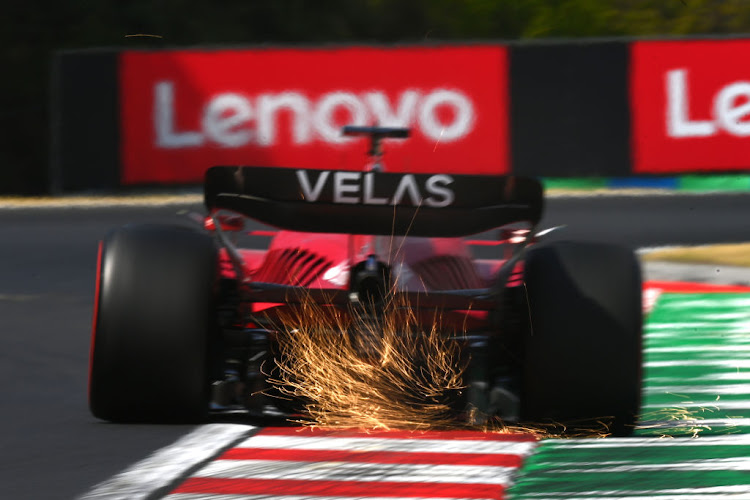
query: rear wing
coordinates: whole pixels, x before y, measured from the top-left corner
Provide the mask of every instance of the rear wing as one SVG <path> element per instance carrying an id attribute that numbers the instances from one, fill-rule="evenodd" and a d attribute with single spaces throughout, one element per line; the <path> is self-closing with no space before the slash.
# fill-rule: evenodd
<path id="1" fill-rule="evenodd" d="M 543 188 L 536 179 L 513 176 L 393 173 L 282 168 L 216 166 L 207 170 L 204 187 L 205 204 L 209 210 L 222 209 L 232 210 L 264 223 L 283 229 L 295 231 L 381 235 L 446 237 L 467 236 L 517 222 L 539 223 L 543 208 Z"/>

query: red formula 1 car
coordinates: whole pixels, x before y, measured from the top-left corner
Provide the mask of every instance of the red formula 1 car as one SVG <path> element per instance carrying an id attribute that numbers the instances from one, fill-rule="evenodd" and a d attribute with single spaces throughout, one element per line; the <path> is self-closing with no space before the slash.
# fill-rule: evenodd
<path id="1" fill-rule="evenodd" d="M 275 332 L 286 316 L 279 312 L 307 300 L 344 316 L 357 309 L 376 319 L 386 301 L 406 304 L 433 321 L 438 310 L 447 335 L 460 339 L 466 389 L 451 397 L 459 419 L 469 406 L 517 422 L 573 422 L 610 419 L 612 433 L 623 436 L 632 430 L 639 408 L 641 388 L 641 282 L 638 262 L 631 250 L 604 244 L 580 242 L 538 242 L 537 228 L 543 209 L 542 187 L 536 180 L 514 176 L 383 173 L 379 139 L 408 135 L 406 130 L 355 126 L 346 132 L 372 136 L 372 163 L 365 172 L 224 166 L 209 168 L 205 181 L 205 228 L 137 224 L 112 231 L 100 245 L 91 356 L 89 398 L 92 414 L 108 421 L 193 422 L 226 408 L 259 408 L 269 366 L 279 354 Z M 271 239 L 265 251 L 242 248 L 236 241 L 245 234 L 246 217 L 278 229 L 259 233 Z M 502 228 L 500 239 L 479 241 L 498 249 L 496 259 L 473 259 L 473 244 L 464 237 Z M 358 336 L 356 324 L 347 335 Z"/>

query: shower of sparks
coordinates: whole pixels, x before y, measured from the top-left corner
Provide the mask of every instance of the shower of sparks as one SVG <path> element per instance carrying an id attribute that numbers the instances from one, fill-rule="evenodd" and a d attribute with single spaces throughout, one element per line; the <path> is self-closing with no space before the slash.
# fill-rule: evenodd
<path id="1" fill-rule="evenodd" d="M 357 428 L 365 430 L 400 429 L 420 431 L 434 429 L 470 429 L 496 433 L 525 433 L 541 438 L 556 437 L 605 437 L 609 434 L 607 422 L 594 421 L 571 428 L 559 423 L 514 425 L 503 421 L 498 417 L 485 415 L 473 408 L 467 410 L 456 407 L 464 388 L 463 375 L 470 360 L 461 357 L 460 340 L 464 332 L 445 332 L 441 324 L 441 315 L 436 313 L 427 325 L 420 323 L 415 312 L 408 304 L 392 299 L 386 303 L 382 314 L 372 317 L 363 309 L 353 309 L 348 312 L 306 300 L 279 316 L 281 327 L 277 329 L 279 351 L 275 360 L 276 368 L 268 380 L 285 397 L 302 402 L 304 408 L 297 421 L 304 425 L 329 428 Z"/>
<path id="2" fill-rule="evenodd" d="M 657 433 L 663 438 L 670 438 L 676 436 L 690 435 L 692 437 L 698 437 L 702 431 L 712 431 L 711 427 L 702 421 L 707 413 L 710 414 L 713 410 L 709 408 L 690 409 L 682 407 L 670 407 L 647 413 L 640 416 L 641 423 L 638 427 L 639 430 L 648 431 L 650 434 Z"/>
<path id="3" fill-rule="evenodd" d="M 281 317 L 284 327 L 278 331 L 279 355 L 276 361 L 278 370 L 271 381 L 284 394 L 305 403 L 305 423 L 318 426 L 375 429 L 405 429 L 422 430 L 430 428 L 454 427 L 457 420 L 452 402 L 463 390 L 462 376 L 467 364 L 461 361 L 459 344 L 441 331 L 439 314 L 428 328 L 422 329 L 413 309 L 390 300 L 381 315 L 369 316 L 364 309 L 343 313 L 307 300 Z"/>

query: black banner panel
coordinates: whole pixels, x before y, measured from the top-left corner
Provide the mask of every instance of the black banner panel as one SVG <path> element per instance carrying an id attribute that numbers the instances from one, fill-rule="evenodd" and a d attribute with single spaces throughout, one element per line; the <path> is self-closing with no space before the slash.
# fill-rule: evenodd
<path id="1" fill-rule="evenodd" d="M 630 120 L 628 100 L 628 44 L 624 41 L 590 43 L 526 44 L 510 45 L 510 119 L 512 170 L 515 174 L 554 177 L 591 176 L 630 176 Z"/>
<path id="2" fill-rule="evenodd" d="M 52 88 L 52 139 L 50 192 L 116 188 L 119 183 L 119 154 L 118 52 L 109 50 L 63 52 L 56 54 L 54 62 Z"/>

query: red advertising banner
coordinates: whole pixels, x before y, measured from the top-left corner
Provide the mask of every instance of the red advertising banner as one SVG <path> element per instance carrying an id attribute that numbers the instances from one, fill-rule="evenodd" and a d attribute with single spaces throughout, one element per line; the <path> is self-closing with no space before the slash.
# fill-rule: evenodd
<path id="1" fill-rule="evenodd" d="M 387 172 L 508 173 L 507 58 L 505 46 L 435 47 L 224 50 L 188 50 L 122 53 L 120 64 L 122 183 L 201 183 L 205 170 L 212 165 L 243 165 L 362 170 L 366 164 L 367 140 L 341 136 L 340 128 L 349 124 L 411 127 L 412 137 L 406 141 L 386 140 L 384 161 Z"/>
<path id="2" fill-rule="evenodd" d="M 692 41 L 668 41 L 636 42 L 631 45 L 631 74 L 630 89 L 634 171 L 638 173 L 675 173 L 693 171 L 730 170 L 750 170 L 750 66 L 743 63 L 750 58 L 750 40 L 696 40 Z"/>

